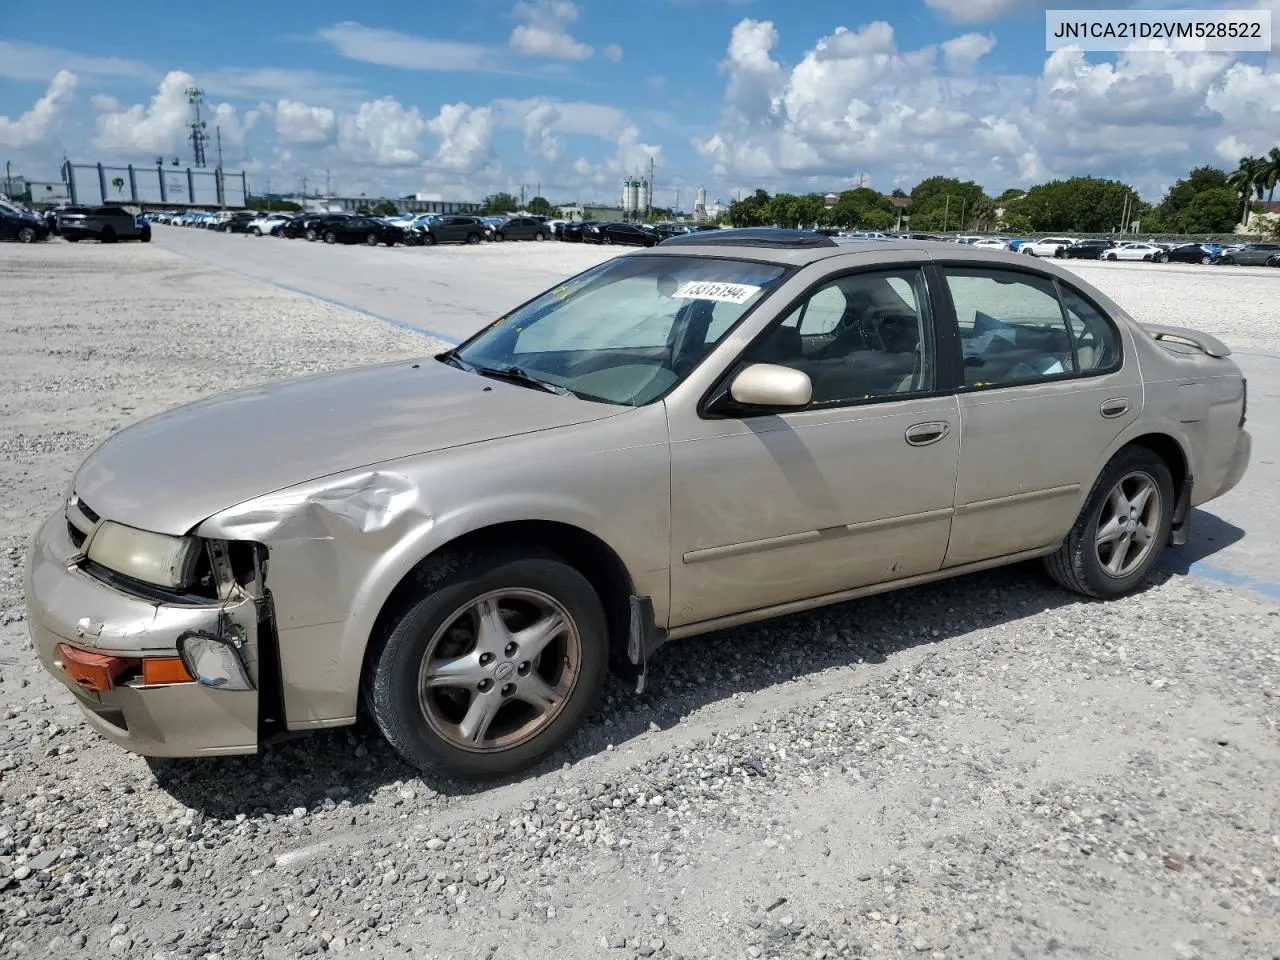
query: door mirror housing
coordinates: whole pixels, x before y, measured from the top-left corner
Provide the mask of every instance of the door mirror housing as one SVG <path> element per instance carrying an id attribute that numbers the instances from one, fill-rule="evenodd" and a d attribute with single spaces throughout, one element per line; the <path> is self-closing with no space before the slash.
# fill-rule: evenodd
<path id="1" fill-rule="evenodd" d="M 756 363 L 748 366 L 736 375 L 731 384 L 729 393 L 732 400 L 738 405 L 756 410 L 797 410 L 808 406 L 812 399 L 812 382 L 804 372 L 786 366 L 764 363 Z"/>

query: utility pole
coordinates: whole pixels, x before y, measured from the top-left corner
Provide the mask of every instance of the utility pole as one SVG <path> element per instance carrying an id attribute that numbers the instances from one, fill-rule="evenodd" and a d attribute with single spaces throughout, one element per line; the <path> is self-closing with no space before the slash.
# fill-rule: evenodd
<path id="1" fill-rule="evenodd" d="M 220 208 L 225 209 L 225 181 L 223 171 L 223 165 L 220 130 L 220 126 L 215 126 L 217 156 L 218 160 L 217 165 L 218 186 L 219 202 Z"/>
<path id="2" fill-rule="evenodd" d="M 944 213 L 944 222 L 942 232 L 946 232 L 949 219 L 949 194 L 945 196 Z"/>
<path id="3" fill-rule="evenodd" d="M 965 213 L 967 197 L 962 197 L 962 205 L 958 229 L 963 232 L 965 228 Z"/>
<path id="4" fill-rule="evenodd" d="M 330 175 L 329 168 L 326 168 L 326 188 L 325 193 L 327 198 L 331 196 Z"/>
<path id="5" fill-rule="evenodd" d="M 307 195 L 307 179 L 305 175 L 302 178 L 302 195 L 304 199 Z"/>

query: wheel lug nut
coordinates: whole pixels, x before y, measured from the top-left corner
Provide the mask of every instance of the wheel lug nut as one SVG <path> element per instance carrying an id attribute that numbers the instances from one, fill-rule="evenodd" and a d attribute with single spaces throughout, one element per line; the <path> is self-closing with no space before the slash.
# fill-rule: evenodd
<path id="1" fill-rule="evenodd" d="M 485 666 L 487 665 L 495 659 L 493 654 L 489 653 L 482 653 L 479 659 L 480 665 Z"/>
<path id="2" fill-rule="evenodd" d="M 482 693 L 484 693 L 491 689 L 493 685 L 493 681 L 487 678 L 484 678 L 478 684 L 478 690 Z"/>
<path id="3" fill-rule="evenodd" d="M 518 651 L 518 645 L 513 641 L 507 644 L 504 650 L 504 653 L 508 658 Z"/>
<path id="4" fill-rule="evenodd" d="M 503 696 L 509 696 L 514 692 L 516 688 L 515 684 L 508 683 L 503 685 L 501 692 Z"/>
<path id="5" fill-rule="evenodd" d="M 518 672 L 522 677 L 530 673 L 531 665 L 528 661 L 524 661 L 518 665 Z"/>

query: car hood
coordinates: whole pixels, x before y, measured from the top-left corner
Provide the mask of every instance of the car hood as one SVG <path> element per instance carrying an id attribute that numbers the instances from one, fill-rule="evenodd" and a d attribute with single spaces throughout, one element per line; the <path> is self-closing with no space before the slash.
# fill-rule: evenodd
<path id="1" fill-rule="evenodd" d="M 167 411 L 119 431 L 94 450 L 76 472 L 75 493 L 98 515 L 143 529 L 176 535 L 185 533 L 210 516 L 246 500 L 324 476 L 398 458 L 609 417 L 629 409 L 545 392 L 467 373 L 430 357 L 275 382 L 218 395 Z"/>

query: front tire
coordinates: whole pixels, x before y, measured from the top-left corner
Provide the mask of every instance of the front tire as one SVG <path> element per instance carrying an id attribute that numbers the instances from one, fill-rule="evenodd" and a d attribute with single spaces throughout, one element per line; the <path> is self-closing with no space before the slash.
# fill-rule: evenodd
<path id="1" fill-rule="evenodd" d="M 366 245 L 373 247 L 378 245 L 379 241 L 378 237 L 376 233 L 369 233 L 365 239 Z"/>
<path id="2" fill-rule="evenodd" d="M 1230 256 L 1226 256 L 1219 258 L 1218 263 L 1224 265 L 1235 265 L 1235 260 Z"/>
<path id="3" fill-rule="evenodd" d="M 34 243 L 37 238 L 35 229 L 30 227 L 21 227 L 17 233 L 16 238 L 19 243 L 29 244 Z"/>
<path id="4" fill-rule="evenodd" d="M 535 234 L 534 240 L 540 242 L 545 241 L 547 238 L 545 234 L 539 232 Z"/>
<path id="5" fill-rule="evenodd" d="M 1212 258 L 1207 255 L 1200 257 L 1199 263 L 1203 265 L 1208 265 L 1212 263 Z"/>
<path id="6" fill-rule="evenodd" d="M 1156 262 L 1160 263 L 1165 264 L 1169 262 L 1169 257 L 1167 253 L 1162 253 L 1155 257 Z"/>
<path id="7" fill-rule="evenodd" d="M 364 677 L 364 699 L 386 739 L 405 759 L 421 769 L 475 780 L 504 776 L 529 767 L 567 742 L 598 698 L 605 680 L 609 646 L 606 619 L 599 597 L 582 574 L 552 554 L 535 549 L 451 557 L 419 576 L 417 587 L 369 655 Z"/>
<path id="8" fill-rule="evenodd" d="M 1111 262 L 1115 262 L 1119 259 L 1115 253 L 1111 253 L 1106 256 L 1106 260 Z"/>
<path id="9" fill-rule="evenodd" d="M 1170 536 L 1175 497 L 1172 475 L 1163 459 L 1147 448 L 1134 446 L 1121 449 L 1102 471 L 1077 521 L 1059 550 L 1044 560 L 1049 575 L 1065 588 L 1092 598 L 1115 599 L 1139 587 L 1158 561 Z"/>
<path id="10" fill-rule="evenodd" d="M 466 239 L 466 243 L 472 245 L 479 244 L 481 240 L 481 236 L 476 233 L 470 233 Z"/>
<path id="11" fill-rule="evenodd" d="M 336 233 L 332 231 L 325 232 L 324 239 L 325 244 L 335 244 L 337 241 Z"/>
<path id="12" fill-rule="evenodd" d="M 103 228 L 99 236 L 99 242 L 106 244 L 114 243 L 116 240 L 115 230 L 110 226 Z"/>
<path id="13" fill-rule="evenodd" d="M 150 228 L 143 229 L 138 237 L 141 243 L 149 243 L 152 238 L 152 234 Z"/>

